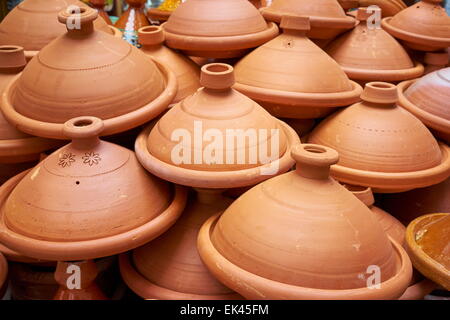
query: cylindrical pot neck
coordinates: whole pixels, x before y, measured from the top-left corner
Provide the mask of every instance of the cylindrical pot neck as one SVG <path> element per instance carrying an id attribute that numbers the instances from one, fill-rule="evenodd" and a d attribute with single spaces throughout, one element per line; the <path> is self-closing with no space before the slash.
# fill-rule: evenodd
<path id="1" fill-rule="evenodd" d="M 90 8 L 80 7 L 74 6 L 70 6 L 67 8 L 59 12 L 58 17 L 59 22 L 66 25 L 67 32 L 67 36 L 76 38 L 90 36 L 94 31 L 94 22 L 98 16 L 98 11 L 94 9 Z"/>
<path id="2" fill-rule="evenodd" d="M 330 167 L 338 162 L 339 158 L 338 153 L 333 149 L 324 146 L 312 144 L 299 144 L 292 148 L 291 156 L 296 162 L 296 173 L 305 178 L 317 180 L 328 180 L 330 176 Z"/>
<path id="3" fill-rule="evenodd" d="M 18 46 L 6 45 L 2 45 L 4 46 L 0 46 L 0 73 L 7 74 L 15 74 L 21 72 L 25 68 L 26 64 L 26 59 L 23 48 Z"/>
<path id="4" fill-rule="evenodd" d="M 398 93 L 397 88 L 394 84 L 383 82 L 371 82 L 366 84 L 362 94 L 361 93 L 361 98 L 365 105 L 377 108 L 395 108 L 398 97 Z"/>
<path id="5" fill-rule="evenodd" d="M 283 31 L 283 35 L 298 37 L 304 38 L 310 30 L 310 21 L 309 17 L 303 16 L 283 15 L 280 23 L 280 27 Z"/>
<path id="6" fill-rule="evenodd" d="M 345 188 L 348 190 L 369 208 L 373 207 L 375 200 L 372 190 L 370 187 L 358 186 L 356 185 L 344 184 Z"/>
<path id="7" fill-rule="evenodd" d="M 74 148 L 80 150 L 90 150 L 96 147 L 101 141 L 99 138 L 100 133 L 104 130 L 104 124 L 102 120 L 98 118 L 94 117 L 79 117 L 70 120 L 65 123 L 63 129 L 64 135 L 72 140 L 71 145 Z"/>
<path id="8" fill-rule="evenodd" d="M 235 82 L 234 71 L 233 67 L 230 65 L 222 63 L 211 63 L 203 66 L 201 69 L 200 83 L 205 88 L 203 89 L 205 93 L 216 94 L 225 94 L 230 93 Z"/>
<path id="9" fill-rule="evenodd" d="M 156 50 L 162 47 L 164 43 L 165 39 L 164 32 L 161 26 L 156 26 L 150 25 L 152 26 L 147 26 L 141 27 L 138 31 L 138 35 L 140 43 L 144 49 L 152 50 Z"/>

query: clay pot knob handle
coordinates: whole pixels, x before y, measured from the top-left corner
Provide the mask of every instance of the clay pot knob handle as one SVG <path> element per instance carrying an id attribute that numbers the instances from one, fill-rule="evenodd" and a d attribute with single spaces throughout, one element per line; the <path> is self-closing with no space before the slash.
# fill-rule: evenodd
<path id="1" fill-rule="evenodd" d="M 383 82 L 371 82 L 367 83 L 361 95 L 362 100 L 370 103 L 387 105 L 391 105 L 396 103 L 398 99 L 398 93 L 397 88 L 394 84 Z"/>
<path id="2" fill-rule="evenodd" d="M 449 60 L 449 56 L 447 52 L 427 52 L 424 58 L 424 62 L 429 65 L 441 66 L 445 66 L 448 64 Z"/>
<path id="3" fill-rule="evenodd" d="M 98 15 L 98 11 L 92 8 L 80 7 L 76 5 L 71 5 L 64 10 L 60 11 L 58 15 L 58 21 L 66 25 L 68 31 L 93 30 L 93 22 L 97 19 Z"/>
<path id="4" fill-rule="evenodd" d="M 26 64 L 26 60 L 23 47 L 18 46 L 4 45 L 0 47 L 0 70 L 14 69 L 23 68 Z"/>
<path id="5" fill-rule="evenodd" d="M 94 117 L 86 116 L 74 118 L 66 122 L 63 127 L 63 132 L 65 136 L 71 139 L 82 139 L 97 138 L 104 129 L 104 124 L 102 120 L 98 118 Z"/>
<path id="6" fill-rule="evenodd" d="M 298 144 L 292 148 L 291 155 L 296 162 L 296 171 L 304 177 L 314 179 L 328 179 L 329 176 L 330 166 L 335 164 L 339 161 L 339 156 L 337 151 L 331 148 L 325 146 L 313 144 Z"/>
<path id="7" fill-rule="evenodd" d="M 377 7 L 378 8 L 372 7 L 374 8 L 360 7 L 362 8 L 358 8 L 356 15 L 356 19 L 360 21 L 367 21 L 369 17 L 373 16 L 375 13 L 380 12 L 379 15 L 381 18 L 381 8 Z"/>
<path id="8" fill-rule="evenodd" d="M 163 30 L 161 26 L 147 26 L 140 28 L 138 31 L 139 42 L 143 45 L 149 46 L 162 44 L 165 40 L 165 38 Z"/>
<path id="9" fill-rule="evenodd" d="M 290 30 L 303 31 L 305 32 L 310 31 L 310 21 L 309 17 L 305 16 L 283 15 L 281 20 L 280 27 L 284 30 Z"/>
<path id="10" fill-rule="evenodd" d="M 351 192 L 362 202 L 367 206 L 370 207 L 375 203 L 375 199 L 371 188 L 369 187 L 359 186 L 347 184 L 344 184 L 345 188 Z"/>
<path id="11" fill-rule="evenodd" d="M 201 68 L 201 74 L 200 81 L 201 85 L 208 89 L 221 90 L 229 89 L 235 84 L 234 70 L 232 66 L 227 64 L 221 63 L 213 63 L 205 65 Z"/>

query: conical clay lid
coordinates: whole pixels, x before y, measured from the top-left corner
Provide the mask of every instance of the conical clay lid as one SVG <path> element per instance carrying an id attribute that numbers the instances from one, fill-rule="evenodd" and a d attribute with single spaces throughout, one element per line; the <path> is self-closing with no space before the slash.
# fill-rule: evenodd
<path id="1" fill-rule="evenodd" d="M 88 7 L 79 0 L 25 0 L 16 6 L 3 20 L 0 24 L 0 45 L 18 45 L 23 47 L 28 51 L 38 51 L 53 40 L 66 32 L 66 28 L 58 22 L 58 12 L 70 6 L 78 6 L 84 8 Z M 96 29 L 103 31 L 109 34 L 113 34 L 113 31 L 102 18 L 97 18 L 94 23 Z"/>
<path id="2" fill-rule="evenodd" d="M 398 13 L 402 10 L 407 8 L 407 5 L 401 0 L 358 0 L 360 8 L 361 7 L 368 7 L 374 5 L 378 6 L 381 10 L 382 16 L 384 17 L 388 17 L 393 16 Z"/>
<path id="3" fill-rule="evenodd" d="M 399 297 L 407 287 L 411 273 L 411 265 L 401 246 L 388 238 L 375 217 L 366 206 L 335 180 L 329 177 L 330 166 L 338 161 L 338 153 L 330 148 L 317 145 L 305 144 L 294 147 L 292 154 L 297 163 L 296 170 L 273 178 L 258 185 L 241 196 L 219 218 L 213 217 L 203 226 L 199 236 L 199 251 L 206 264 L 222 282 L 249 299 L 334 299 L 355 297 L 359 294 L 369 300 L 371 294 L 368 285 L 369 268 L 375 266 L 380 272 L 380 297 Z M 395 286 L 382 288 L 389 281 L 397 282 Z M 214 247 L 214 255 L 205 253 Z M 228 262 L 223 262 L 219 256 Z"/>
<path id="4" fill-rule="evenodd" d="M 379 10 L 370 10 L 366 8 L 358 8 L 357 19 L 359 23 L 353 30 L 341 36 L 330 44 L 326 49 L 327 53 L 335 60 L 337 61 L 351 79 L 355 80 L 372 81 L 398 81 L 416 78 L 422 75 L 424 68 L 420 63 L 413 62 L 404 48 L 390 35 L 380 27 L 368 25 L 368 19 Z"/>
<path id="5" fill-rule="evenodd" d="M 346 175 L 356 174 L 356 171 L 366 172 L 366 177 L 357 183 L 349 181 L 344 182 L 374 187 L 369 182 L 374 183 L 379 172 L 382 180 L 382 173 L 386 174 L 385 179 L 391 175 L 391 179 L 412 178 L 415 174 L 424 186 L 440 182 L 446 178 L 450 173 L 448 165 L 448 148 L 444 145 L 439 145 L 427 128 L 415 117 L 410 113 L 395 105 L 397 98 L 397 88 L 391 84 L 379 82 L 373 82 L 367 84 L 361 97 L 363 102 L 355 104 L 330 116 L 319 124 L 312 132 L 309 137 L 309 142 L 332 147 L 340 152 L 340 158 L 339 165 L 333 168 L 333 175 L 338 174 L 341 169 L 347 173 L 336 177 L 341 180 L 345 174 L 345 179 L 352 179 Z M 427 180 L 419 177 L 424 175 L 430 175 Z M 384 183 L 393 183 L 394 181 L 384 181 Z M 437 173 L 432 170 L 440 168 Z M 438 180 L 433 181 L 432 176 Z M 343 168 L 349 168 L 348 172 Z"/>

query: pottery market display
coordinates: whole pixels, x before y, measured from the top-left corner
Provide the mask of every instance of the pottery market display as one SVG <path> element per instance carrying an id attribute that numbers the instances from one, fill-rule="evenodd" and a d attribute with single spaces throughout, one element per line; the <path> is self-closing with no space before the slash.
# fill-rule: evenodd
<path id="1" fill-rule="evenodd" d="M 423 0 L 403 10 L 394 16 L 384 18 L 382 22 L 382 27 L 393 36 L 403 41 L 404 44 L 412 49 L 422 51 L 435 51 L 445 49 L 450 46 L 450 18 L 441 4 L 442 0 Z"/>
<path id="2" fill-rule="evenodd" d="M 170 16 L 173 12 L 183 1 L 181 0 L 165 0 L 156 8 L 151 8 L 147 11 L 147 15 L 151 20 L 155 20 L 161 22 L 167 21 Z"/>
<path id="3" fill-rule="evenodd" d="M 162 25 L 165 31 L 166 43 L 169 47 L 181 50 L 188 55 L 211 58 L 230 58 L 242 56 L 251 49 L 260 45 L 274 38 L 278 33 L 278 27 L 273 23 L 267 23 L 257 9 L 248 0 L 190 0 L 181 4 L 172 14 L 166 23 Z"/>
<path id="4" fill-rule="evenodd" d="M 415 115 L 426 125 L 440 138 L 450 144 L 450 68 L 446 68 L 431 73 L 420 79 L 416 80 L 402 82 L 399 86 L 399 105 Z"/>
<path id="5" fill-rule="evenodd" d="M 61 143 L 57 141 L 34 137 L 23 133 L 17 130 L 7 122 L 0 112 L 0 184 L 4 182 L 16 174 L 30 167 L 34 166 L 36 161 L 39 160 L 40 153 L 57 146 Z M 16 46 L 0 46 L 0 97 L 9 83 L 16 75 L 22 71 L 26 64 L 26 60 L 23 48 Z"/>
<path id="6" fill-rule="evenodd" d="M 97 139 L 104 127 L 102 120 L 94 117 L 79 117 L 65 123 L 63 133 L 73 141 L 50 155 L 29 172 L 25 172 L 11 179 L 0 188 L 0 241 L 10 248 L 33 258 L 58 261 L 55 277 L 60 286 L 56 297 L 65 299 L 98 298 L 102 296 L 99 290 L 93 283 L 96 276 L 96 268 L 91 259 L 109 256 L 135 248 L 157 237 L 165 231 L 177 220 L 185 205 L 186 193 L 182 187 L 175 187 L 148 174 L 139 164 L 133 152 L 122 147 Z M 78 288 L 68 288 L 64 286 L 66 278 L 70 276 L 70 270 L 80 270 L 86 274 Z"/>
<path id="7" fill-rule="evenodd" d="M 21 75 L 17 75 L 8 85 L 2 98 L 2 111 L 8 121 L 21 131 L 38 136 L 59 139 L 65 138 L 62 132 L 63 124 L 71 118 L 85 115 L 98 117 L 104 120 L 105 129 L 102 134 L 107 135 L 126 131 L 153 119 L 166 109 L 176 95 L 176 78 L 168 67 L 150 58 L 136 48 L 122 40 L 94 29 L 92 24 L 98 15 L 94 9 L 82 8 L 80 29 L 72 29 L 68 27 L 68 32 L 53 41 L 39 52 L 37 56 L 29 62 Z M 73 17 L 72 13 L 64 10 L 60 12 L 58 18 L 64 24 Z"/>
<path id="8" fill-rule="evenodd" d="M 414 267 L 418 269 L 421 273 L 446 289 L 450 291 L 450 254 L 449 250 L 450 236 L 450 213 L 439 213 L 435 214 L 430 214 L 422 216 L 416 219 L 408 225 L 406 235 L 407 249 Z"/>
<path id="9" fill-rule="evenodd" d="M 407 5 L 401 0 L 358 0 L 360 8 L 361 7 L 377 6 L 381 9 L 381 13 L 383 17 L 388 17 L 396 15 L 398 13 L 403 10 L 407 8 Z"/>
<path id="10" fill-rule="evenodd" d="M 274 0 L 271 6 L 261 9 L 263 16 L 268 20 L 280 23 L 283 15 L 305 16 L 310 18 L 311 24 L 311 29 L 308 31 L 307 36 L 314 39 L 332 39 L 341 33 L 354 27 L 356 22 L 354 18 L 346 15 L 343 9 L 340 5 L 337 0 L 316 0 L 312 1 L 308 0 Z"/>
<path id="11" fill-rule="evenodd" d="M 114 25 L 117 28 L 123 33 L 123 39 L 135 46 L 140 47 L 138 40 L 138 30 L 143 27 L 150 25 L 150 24 L 145 14 L 145 4 L 146 0 L 125 0 L 129 7 L 128 8 L 117 21 Z"/>
<path id="12" fill-rule="evenodd" d="M 372 82 L 367 84 L 361 96 L 362 102 L 353 105 L 330 116 L 320 123 L 309 135 L 309 142 L 328 146 L 340 152 L 340 159 L 338 164 L 332 167 L 332 176 L 340 181 L 351 184 L 371 187 L 375 192 L 390 193 L 400 192 L 436 184 L 443 181 L 450 176 L 450 147 L 436 141 L 428 129 L 412 114 L 396 105 L 397 97 L 397 89 L 395 85 L 381 82 Z"/>
<path id="13" fill-rule="evenodd" d="M 198 247 L 201 258 L 216 278 L 248 299 L 395 299 L 401 296 L 410 282 L 412 271 L 411 262 L 401 245 L 386 235 L 376 218 L 367 207 L 350 192 L 329 176 L 331 166 L 338 161 L 338 153 L 331 148 L 309 144 L 299 145 L 292 149 L 292 156 L 297 161 L 296 170 L 271 179 L 256 186 L 236 200 L 223 214 L 211 217 L 201 228 L 198 240 Z M 377 290 L 372 290 L 371 277 L 375 269 L 378 273 Z"/>
<path id="14" fill-rule="evenodd" d="M 108 14 L 104 9 L 106 0 L 89 0 L 89 2 L 91 5 L 91 6 L 97 10 L 100 17 L 103 18 L 108 25 L 112 25 L 112 22 Z"/>
<path id="15" fill-rule="evenodd" d="M 368 19 L 380 9 L 376 9 L 358 8 L 356 19 L 360 22 L 353 30 L 342 35 L 327 46 L 326 51 L 342 68 L 346 73 L 350 79 L 364 83 L 365 82 L 378 81 L 397 82 L 405 80 L 414 79 L 421 76 L 425 70 L 421 63 L 412 61 L 407 52 L 398 41 L 380 27 L 368 25 Z"/>
<path id="16" fill-rule="evenodd" d="M 178 102 L 195 92 L 200 86 L 200 68 L 190 59 L 163 45 L 165 39 L 163 29 L 159 26 L 148 26 L 139 29 L 138 33 L 142 51 L 149 56 L 154 58 L 168 66 L 174 73 L 176 77 L 178 86 L 176 95 L 172 103 L 173 104 Z"/>
<path id="17" fill-rule="evenodd" d="M 426 63 L 425 69 L 425 73 L 423 74 L 428 74 L 438 70 L 446 68 L 449 64 L 449 54 L 445 51 L 441 51 L 443 52 L 429 52 L 425 53 L 424 59 L 425 65 Z"/>
<path id="18" fill-rule="evenodd" d="M 306 31 L 309 30 L 309 21 L 308 17 L 283 16 L 281 27 L 284 31 L 281 35 L 258 48 L 238 62 L 235 67 L 236 71 L 236 89 L 258 102 L 272 114 L 278 117 L 307 119 L 323 117 L 331 112 L 337 107 L 347 106 L 358 101 L 362 89 L 357 83 L 350 81 L 338 64 L 321 49 L 305 36 Z"/>
<path id="19" fill-rule="evenodd" d="M 24 48 L 27 59 L 31 59 L 34 56 L 46 45 L 59 36 L 65 33 L 66 28 L 58 22 L 58 12 L 70 6 L 74 6 L 84 8 L 88 7 L 85 4 L 77 0 L 25 0 L 15 7 L 3 20 L 0 24 L 0 45 L 17 45 Z M 94 24 L 97 29 L 118 37 L 122 37 L 120 31 L 107 25 L 103 19 L 100 18 L 95 20 Z"/>

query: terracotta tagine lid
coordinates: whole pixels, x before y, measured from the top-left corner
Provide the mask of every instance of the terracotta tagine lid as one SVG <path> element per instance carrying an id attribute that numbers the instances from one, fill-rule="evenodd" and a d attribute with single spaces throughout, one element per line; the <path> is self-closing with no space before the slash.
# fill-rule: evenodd
<path id="1" fill-rule="evenodd" d="M 429 214 L 416 219 L 408 225 L 406 236 L 407 249 L 415 268 L 417 268 L 421 273 L 446 289 L 450 291 L 450 249 L 449 245 L 450 241 L 450 213 L 439 213 L 437 214 Z"/>
<path id="2" fill-rule="evenodd" d="M 445 51 L 441 51 L 443 52 L 429 52 L 425 53 L 424 60 L 424 61 L 426 65 L 425 70 L 425 74 L 428 74 L 435 71 L 445 68 L 449 65 L 449 54 Z"/>
<path id="3" fill-rule="evenodd" d="M 176 103 L 195 92 L 200 86 L 200 68 L 189 58 L 172 50 L 164 45 L 165 36 L 162 27 L 158 26 L 148 26 L 139 29 L 138 33 L 142 51 L 146 54 L 154 58 L 168 66 L 174 73 L 176 77 L 178 86 L 177 93 L 172 103 Z"/>
<path id="4" fill-rule="evenodd" d="M 126 42 L 94 29 L 92 25 L 98 14 L 94 9 L 82 8 L 81 19 L 81 29 L 71 29 L 69 25 L 67 33 L 59 37 L 42 49 L 36 58 L 29 62 L 22 74 L 17 76 L 6 88 L 2 103 L 2 110 L 7 120 L 22 131 L 39 136 L 60 139 L 66 138 L 61 134 L 64 122 L 74 117 L 85 115 L 100 117 L 105 124 L 104 136 L 125 131 L 138 126 L 157 116 L 166 109 L 176 94 L 176 80 L 174 74 L 164 65 L 150 59 L 140 51 Z M 61 11 L 58 17 L 61 23 L 65 24 L 73 18 L 72 13 L 67 11 Z"/>
<path id="5" fill-rule="evenodd" d="M 35 161 L 39 159 L 40 153 L 54 147 L 59 146 L 59 142 L 52 140 L 34 137 L 21 132 L 7 122 L 2 113 L 0 113 L 0 163 L 20 163 L 24 162 Z M 0 97 L 11 80 L 19 73 L 23 70 L 26 64 L 26 60 L 23 48 L 16 46 L 0 46 Z"/>
<path id="6" fill-rule="evenodd" d="M 371 21 L 368 26 L 368 21 L 374 14 L 381 16 L 380 9 L 359 8 L 356 19 L 360 22 L 353 30 L 341 36 L 329 45 L 326 49 L 327 53 L 335 60 L 336 60 L 349 77 L 350 79 L 363 82 L 378 81 L 396 82 L 420 77 L 424 73 L 424 68 L 422 64 L 418 62 L 413 62 L 404 48 L 388 33 L 379 27 L 373 26 Z"/>
<path id="7" fill-rule="evenodd" d="M 147 16 L 152 20 L 163 21 L 167 21 L 170 16 L 175 9 L 177 9 L 179 5 L 184 1 L 180 0 L 165 0 L 156 8 L 150 8 L 147 12 Z"/>
<path id="8" fill-rule="evenodd" d="M 7 261 L 4 256 L 0 253 L 0 298 L 2 298 L 5 293 L 7 285 L 8 268 L 8 264 Z"/>
<path id="9" fill-rule="evenodd" d="M 437 142 L 427 128 L 414 116 L 402 108 L 396 106 L 397 96 L 397 89 L 395 85 L 382 82 L 372 82 L 367 84 L 361 97 L 362 101 L 332 115 L 320 123 L 309 135 L 309 142 L 328 146 L 340 152 L 340 160 L 338 164 L 332 167 L 332 175 L 338 180 L 346 183 L 370 187 L 376 192 L 394 193 L 432 185 L 445 180 L 450 174 L 450 149 L 447 145 Z"/>
<path id="10" fill-rule="evenodd" d="M 197 190 L 196 195 L 192 197 L 181 217 L 172 228 L 157 239 L 145 245 L 134 250 L 131 255 L 121 255 L 120 262 L 122 277 L 129 287 L 140 296 L 147 299 L 209 300 L 242 299 L 239 295 L 224 286 L 214 278 L 203 264 L 199 256 L 196 245 L 198 232 L 202 224 L 210 217 L 224 211 L 233 200 L 222 197 L 221 190 Z"/>
<path id="11" fill-rule="evenodd" d="M 92 117 L 79 117 L 66 122 L 63 129 L 64 133 L 72 142 L 50 155 L 21 179 L 13 178 L 0 188 L 0 241 L 10 248 L 30 257 L 58 261 L 74 261 L 108 256 L 132 249 L 153 239 L 169 228 L 176 220 L 182 211 L 186 197 L 185 191 L 179 187 L 173 188 L 168 184 L 148 174 L 139 164 L 133 152 L 119 146 L 99 140 L 98 136 L 104 128 L 102 120 Z"/>
<path id="12" fill-rule="evenodd" d="M 400 244 L 404 246 L 405 239 L 405 235 L 406 227 L 399 221 L 396 218 L 380 208 L 374 205 L 375 199 L 372 190 L 368 187 L 364 187 L 346 184 L 345 186 L 347 190 L 351 191 L 358 199 L 368 206 L 375 215 L 378 221 L 387 235 L 393 239 Z"/>
<path id="13" fill-rule="evenodd" d="M 396 299 L 406 290 L 411 278 L 412 268 L 408 256 L 400 244 L 387 236 L 371 211 L 350 192 L 329 176 L 330 166 L 339 161 L 337 152 L 329 148 L 316 145 L 304 144 L 293 147 L 292 154 L 297 163 L 296 170 L 273 178 L 257 185 L 237 199 L 221 216 L 217 215 L 207 220 L 200 230 L 198 241 L 198 247 L 201 258 L 214 276 L 227 286 L 248 299 Z M 372 290 L 371 276 L 376 269 L 378 274 L 378 290 Z"/>
<path id="14" fill-rule="evenodd" d="M 407 8 L 407 5 L 401 0 L 359 0 L 359 6 L 362 7 L 367 7 L 375 5 L 379 7 L 381 9 L 381 13 L 383 17 L 390 17 L 395 15 L 401 11 Z"/>
<path id="15" fill-rule="evenodd" d="M 434 51 L 444 49 L 450 46 L 450 19 L 445 10 L 441 5 L 442 0 L 423 0 L 401 11 L 393 17 L 387 17 L 383 19 L 382 24 L 383 28 L 392 35 L 397 38 L 404 41 L 405 45 L 415 50 L 426 51 Z"/>
<path id="16" fill-rule="evenodd" d="M 146 169 L 163 179 L 179 184 L 202 188 L 229 188 L 246 186 L 255 184 L 281 172 L 289 170 L 293 164 L 290 154 L 291 145 L 299 141 L 298 135 L 289 126 L 273 117 L 256 103 L 232 88 L 234 81 L 234 72 L 230 64 L 212 63 L 201 67 L 201 85 L 204 87 L 174 106 L 154 125 L 148 126 L 137 138 L 135 149 L 140 162 Z"/>
<path id="17" fill-rule="evenodd" d="M 450 68 L 446 68 L 431 73 L 418 80 L 408 81 L 402 82 L 399 86 L 399 105 L 412 113 L 422 121 L 426 125 L 435 131 L 437 135 L 448 143 L 450 143 Z"/>
<path id="18" fill-rule="evenodd" d="M 108 14 L 104 9 L 105 5 L 105 0 L 89 0 L 89 2 L 92 6 L 94 8 L 97 10 L 100 17 L 103 18 L 108 25 L 112 25 L 112 22 Z"/>
<path id="19" fill-rule="evenodd" d="M 77 0 L 25 0 L 17 5 L 3 20 L 0 24 L 0 45 L 16 45 L 24 47 L 26 56 L 29 59 L 45 46 L 53 40 L 66 32 L 66 28 L 58 22 L 58 12 L 70 6 L 77 6 L 83 8 L 88 6 Z M 120 32 L 108 26 L 106 22 L 100 18 L 95 20 L 94 25 L 96 29 L 121 38 Z"/>
<path id="20" fill-rule="evenodd" d="M 311 24 L 311 29 L 308 31 L 307 36 L 314 39 L 330 39 L 334 38 L 339 34 L 354 27 L 355 25 L 355 20 L 353 17 L 347 16 L 337 0 L 317 0 L 313 1 L 307 0 L 274 0 L 269 7 L 261 9 L 263 16 L 268 20 L 280 23 L 283 15 L 305 16 L 310 18 Z"/>
<path id="21" fill-rule="evenodd" d="M 124 0 L 128 4 L 128 8 L 117 21 L 114 26 L 120 30 L 123 34 L 123 39 L 127 41 L 131 44 L 135 46 L 140 47 L 138 40 L 138 30 L 143 27 L 150 25 L 150 24 L 145 14 L 145 6 L 146 0 Z"/>
<path id="22" fill-rule="evenodd" d="M 338 0 L 338 2 L 345 11 L 355 8 L 357 8 L 359 5 L 359 1 L 357 0 Z"/>
<path id="23" fill-rule="evenodd" d="M 190 0 L 181 4 L 172 14 L 168 20 L 163 26 L 166 37 L 166 43 L 169 47 L 182 50 L 188 55 L 212 58 L 229 58 L 242 56 L 250 49 L 260 45 L 275 37 L 278 33 L 278 27 L 273 23 L 266 23 L 259 11 L 248 0 Z"/>
<path id="24" fill-rule="evenodd" d="M 339 65 L 321 49 L 306 37 L 306 33 L 309 28 L 309 18 L 297 16 L 283 16 L 280 27 L 284 30 L 282 34 L 250 53 L 236 64 L 236 89 L 260 103 L 272 114 L 278 117 L 293 118 L 318 118 L 327 115 L 337 107 L 347 106 L 358 101 L 362 89 L 357 83 L 350 81 Z"/>

